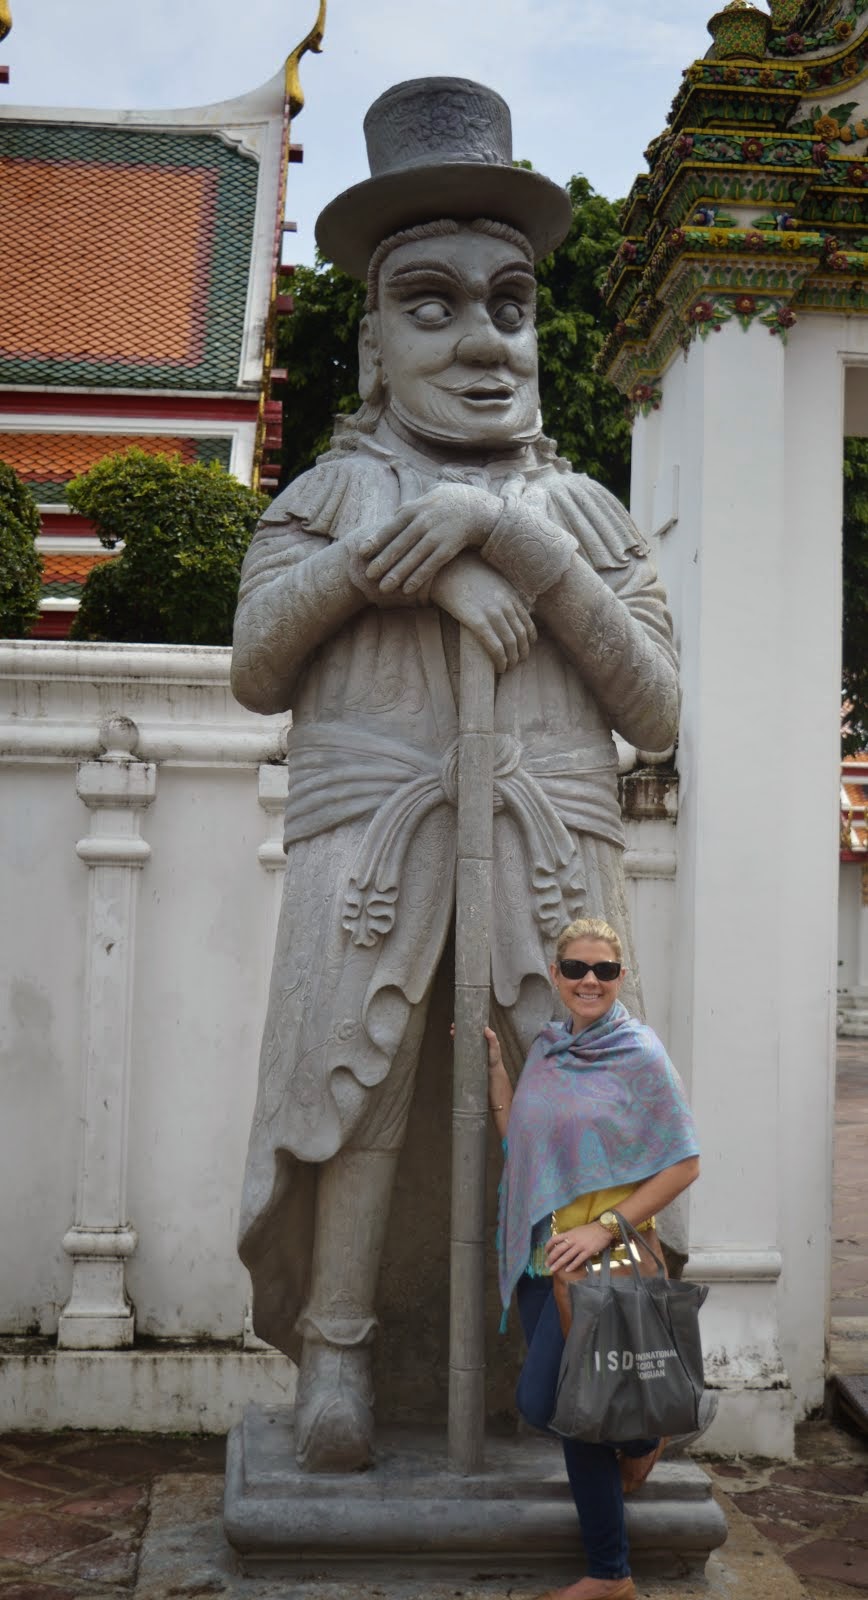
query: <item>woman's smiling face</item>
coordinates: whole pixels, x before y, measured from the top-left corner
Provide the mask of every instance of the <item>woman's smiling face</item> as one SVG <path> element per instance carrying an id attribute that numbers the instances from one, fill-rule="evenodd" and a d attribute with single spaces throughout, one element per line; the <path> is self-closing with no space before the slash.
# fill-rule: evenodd
<path id="1" fill-rule="evenodd" d="M 552 964 L 550 970 L 555 989 L 571 1016 L 573 1031 L 577 1033 L 605 1015 L 617 998 L 623 982 L 624 967 L 615 979 L 608 981 L 602 980 L 590 969 L 583 977 L 568 979 L 560 972 L 559 961 Z M 591 968 L 598 963 L 610 963 L 618 959 L 608 941 L 587 937 L 572 940 L 561 953 L 559 960 L 579 960 Z"/>

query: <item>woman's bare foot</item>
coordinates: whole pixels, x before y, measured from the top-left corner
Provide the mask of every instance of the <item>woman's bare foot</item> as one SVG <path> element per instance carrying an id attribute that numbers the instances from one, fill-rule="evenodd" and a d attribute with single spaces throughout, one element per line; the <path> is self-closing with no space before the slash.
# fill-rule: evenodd
<path id="1" fill-rule="evenodd" d="M 667 1437 L 661 1437 L 653 1451 L 639 1457 L 633 1457 L 620 1453 L 619 1458 L 619 1467 L 623 1493 L 628 1494 L 637 1491 L 647 1479 L 660 1457 L 668 1441 Z"/>
<path id="2" fill-rule="evenodd" d="M 637 1593 L 631 1577 L 609 1580 L 587 1577 L 576 1584 L 541 1595 L 538 1600 L 637 1600 Z"/>

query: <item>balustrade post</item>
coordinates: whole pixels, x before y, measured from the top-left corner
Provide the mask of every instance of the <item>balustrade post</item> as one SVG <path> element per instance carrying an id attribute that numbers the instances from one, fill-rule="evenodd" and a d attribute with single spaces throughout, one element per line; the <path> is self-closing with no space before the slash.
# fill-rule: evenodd
<path id="1" fill-rule="evenodd" d="M 130 1085 L 135 922 L 138 873 L 150 857 L 150 846 L 139 835 L 140 814 L 156 797 L 156 766 L 133 758 L 139 731 L 129 717 L 110 717 L 99 730 L 104 756 L 78 766 L 76 791 L 91 813 L 91 833 L 78 841 L 75 851 L 88 868 L 87 949 L 83 1008 L 82 1099 L 76 1217 L 62 1244 L 73 1260 L 72 1291 L 59 1321 L 58 1346 L 64 1349 L 120 1349 L 133 1344 L 135 1314 L 125 1288 L 125 1262 L 135 1249 L 138 1238 L 128 1219 L 126 1191 L 128 1114 Z"/>

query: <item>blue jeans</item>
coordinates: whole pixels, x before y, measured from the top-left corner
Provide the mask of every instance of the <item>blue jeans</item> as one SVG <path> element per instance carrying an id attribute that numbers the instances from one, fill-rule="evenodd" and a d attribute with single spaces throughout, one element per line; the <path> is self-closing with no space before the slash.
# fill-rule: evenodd
<path id="1" fill-rule="evenodd" d="M 567 1473 L 580 1524 L 590 1576 L 609 1580 L 628 1576 L 630 1568 L 617 1449 L 630 1456 L 641 1456 L 656 1448 L 656 1439 L 635 1441 L 620 1446 L 561 1439 Z M 546 1429 L 554 1408 L 557 1381 L 564 1344 L 550 1278 L 533 1278 L 525 1274 L 517 1285 L 517 1302 L 528 1351 L 518 1384 L 516 1398 L 519 1411 L 528 1423 L 539 1429 Z"/>

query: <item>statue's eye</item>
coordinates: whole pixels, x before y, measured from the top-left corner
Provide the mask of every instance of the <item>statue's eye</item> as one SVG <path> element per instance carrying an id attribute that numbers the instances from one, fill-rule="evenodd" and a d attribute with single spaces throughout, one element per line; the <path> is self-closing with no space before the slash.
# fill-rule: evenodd
<path id="1" fill-rule="evenodd" d="M 519 328 L 525 320 L 525 309 L 517 303 L 507 302 L 497 307 L 493 315 L 496 322 L 505 329 L 512 330 Z"/>
<path id="2" fill-rule="evenodd" d="M 450 314 L 448 307 L 441 302 L 435 301 L 428 301 L 414 307 L 411 314 L 416 322 L 424 326 L 433 327 L 444 323 L 449 320 Z"/>

